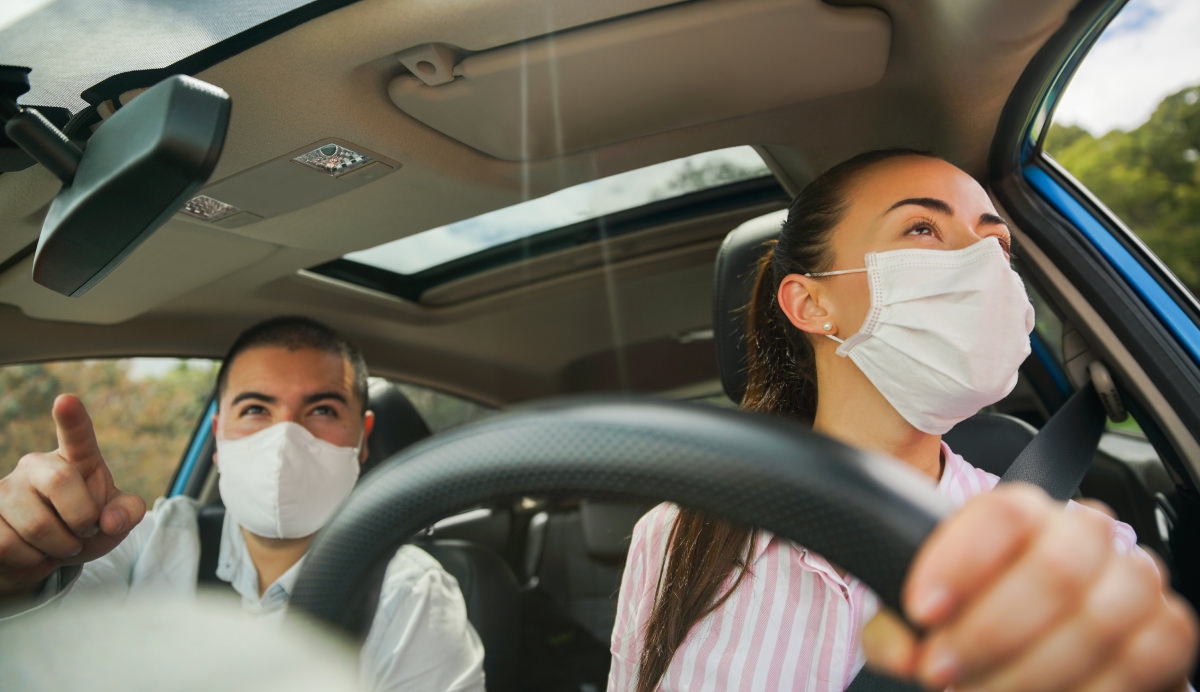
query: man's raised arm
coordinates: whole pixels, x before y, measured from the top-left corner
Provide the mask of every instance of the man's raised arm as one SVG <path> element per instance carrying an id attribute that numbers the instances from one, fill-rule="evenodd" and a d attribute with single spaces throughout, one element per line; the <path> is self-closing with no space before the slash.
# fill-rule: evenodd
<path id="1" fill-rule="evenodd" d="M 91 420 L 81 401 L 73 395 L 59 395 L 52 409 L 59 447 L 53 452 L 28 454 L 21 458 L 14 470 L 0 481 L 0 598 L 30 594 L 35 587 L 60 566 L 87 562 L 109 553 L 142 519 L 147 508 L 140 497 L 118 490 L 99 449 Z"/>

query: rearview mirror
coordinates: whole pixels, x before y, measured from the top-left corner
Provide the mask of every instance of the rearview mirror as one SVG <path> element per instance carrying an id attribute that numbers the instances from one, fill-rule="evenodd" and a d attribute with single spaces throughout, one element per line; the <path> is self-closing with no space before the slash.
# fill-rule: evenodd
<path id="1" fill-rule="evenodd" d="M 71 180 L 60 190 L 49 208 L 34 254 L 33 280 L 66 296 L 81 295 L 108 274 L 172 215 L 209 179 L 222 149 L 230 117 L 230 98 L 223 90 L 194 78 L 176 75 L 143 92 L 100 125 L 89 140 Z"/>

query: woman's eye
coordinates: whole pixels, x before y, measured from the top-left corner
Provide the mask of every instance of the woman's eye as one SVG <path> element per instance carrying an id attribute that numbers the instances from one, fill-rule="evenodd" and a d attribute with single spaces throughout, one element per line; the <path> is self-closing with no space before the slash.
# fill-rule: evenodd
<path id="1" fill-rule="evenodd" d="M 937 228 L 931 225 L 922 223 L 910 227 L 905 231 L 905 235 L 924 236 L 937 236 Z"/>

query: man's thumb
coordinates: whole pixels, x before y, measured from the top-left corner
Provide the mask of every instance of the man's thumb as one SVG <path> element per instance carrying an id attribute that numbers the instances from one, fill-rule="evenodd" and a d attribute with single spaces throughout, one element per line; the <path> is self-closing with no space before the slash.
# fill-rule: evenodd
<path id="1" fill-rule="evenodd" d="M 142 498 L 134 494 L 117 491 L 109 500 L 101 512 L 99 525 L 102 532 L 111 536 L 127 533 L 142 520 L 146 512 L 146 505 Z"/>

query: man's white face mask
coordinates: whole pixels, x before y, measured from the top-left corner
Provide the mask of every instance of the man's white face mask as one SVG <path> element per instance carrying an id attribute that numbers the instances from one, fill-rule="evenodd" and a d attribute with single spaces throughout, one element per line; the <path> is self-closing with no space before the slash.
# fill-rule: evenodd
<path id="1" fill-rule="evenodd" d="M 268 538 L 298 538 L 314 534 L 328 521 L 352 490 L 360 471 L 359 454 L 361 443 L 356 447 L 341 447 L 317 438 L 301 425 L 291 422 L 280 422 L 245 437 L 231 440 L 218 437 L 216 442 L 220 493 L 224 503 L 236 522 L 251 533 Z"/>
<path id="2" fill-rule="evenodd" d="M 866 254 L 866 268 L 807 274 L 815 277 L 867 271 L 872 307 L 858 333 L 845 340 L 826 334 L 840 344 L 836 355 L 850 358 L 897 411 L 915 428 L 931 434 L 944 434 L 957 423 L 1007 395 L 1017 383 L 1018 368 L 1030 352 L 1029 335 L 1034 326 L 1034 313 L 1021 280 L 1011 268 L 999 240 L 990 237 L 961 250 L 906 249 Z"/>

